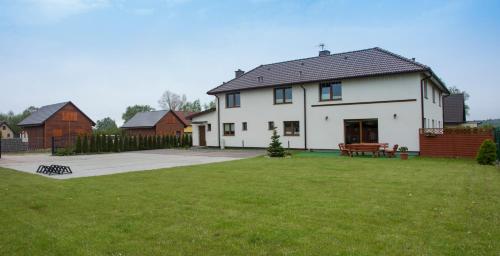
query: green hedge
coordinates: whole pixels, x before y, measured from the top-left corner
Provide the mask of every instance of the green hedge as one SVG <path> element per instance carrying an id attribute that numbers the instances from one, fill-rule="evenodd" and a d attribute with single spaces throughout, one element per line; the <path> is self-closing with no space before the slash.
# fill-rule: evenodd
<path id="1" fill-rule="evenodd" d="M 82 135 L 77 137 L 75 148 L 75 152 L 79 154 L 86 153 L 117 152 L 121 152 L 141 150 L 161 149 L 172 148 L 188 148 L 192 146 L 192 140 L 191 135 L 185 134 L 181 136 L 170 135 L 156 136 L 146 136 L 138 135 L 140 136 L 117 135 L 93 134 L 89 135 Z"/>

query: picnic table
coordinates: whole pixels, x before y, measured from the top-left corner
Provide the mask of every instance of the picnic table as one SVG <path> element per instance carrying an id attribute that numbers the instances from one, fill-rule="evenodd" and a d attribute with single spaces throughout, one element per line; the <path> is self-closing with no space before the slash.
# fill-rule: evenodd
<path id="1" fill-rule="evenodd" d="M 380 155 L 380 151 L 384 152 L 384 150 L 388 147 L 388 143 L 352 143 L 354 144 L 349 144 L 345 145 L 345 146 L 348 151 L 348 154 L 351 158 L 355 153 L 357 156 L 360 152 L 363 156 L 365 152 L 370 153 L 372 153 L 372 157 L 379 157 Z"/>

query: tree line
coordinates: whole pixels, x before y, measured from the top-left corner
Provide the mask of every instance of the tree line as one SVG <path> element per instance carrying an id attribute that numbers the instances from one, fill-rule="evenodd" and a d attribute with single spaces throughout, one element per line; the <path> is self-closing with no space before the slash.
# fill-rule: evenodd
<path id="1" fill-rule="evenodd" d="M 138 135 L 140 136 L 117 135 L 95 134 L 90 135 L 81 135 L 77 137 L 75 148 L 75 153 L 79 154 L 92 153 L 117 152 L 144 150 L 156 149 L 177 148 L 187 148 L 192 146 L 192 139 L 190 135 L 186 134 L 179 136 L 174 135 L 152 136 L 146 136 Z"/>

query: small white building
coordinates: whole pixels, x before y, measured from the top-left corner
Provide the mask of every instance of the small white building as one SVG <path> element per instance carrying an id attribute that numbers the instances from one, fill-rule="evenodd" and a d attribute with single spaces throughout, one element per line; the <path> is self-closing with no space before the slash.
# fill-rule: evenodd
<path id="1" fill-rule="evenodd" d="M 429 67 L 380 48 L 373 48 L 359 51 L 332 54 L 328 51 L 323 51 L 316 57 L 288 61 L 260 66 L 246 73 L 240 70 L 236 71 L 235 78 L 207 92 L 216 97 L 216 108 L 191 116 L 193 127 L 193 146 L 230 147 L 268 147 L 274 126 L 276 128 L 284 147 L 303 149 L 338 149 L 338 143 L 388 143 L 408 147 L 410 151 L 419 151 L 419 128 L 443 128 L 443 95 L 450 94 L 445 85 Z"/>
<path id="2" fill-rule="evenodd" d="M 8 123 L 4 121 L 0 121 L 0 138 L 3 139 L 11 139 L 15 137 L 15 133 L 8 124 Z"/>

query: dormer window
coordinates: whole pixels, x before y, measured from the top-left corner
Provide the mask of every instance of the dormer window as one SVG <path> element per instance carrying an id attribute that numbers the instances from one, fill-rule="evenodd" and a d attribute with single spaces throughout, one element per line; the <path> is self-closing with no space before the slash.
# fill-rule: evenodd
<path id="1" fill-rule="evenodd" d="M 260 76 L 257 78 L 259 83 L 263 83 L 263 78 L 264 77 Z"/>

